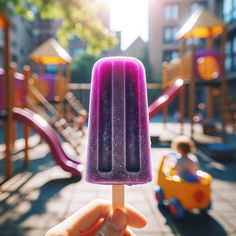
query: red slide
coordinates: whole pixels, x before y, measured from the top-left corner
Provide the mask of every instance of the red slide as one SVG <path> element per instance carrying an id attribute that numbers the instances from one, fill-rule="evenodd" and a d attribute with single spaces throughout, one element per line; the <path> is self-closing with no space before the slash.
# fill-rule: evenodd
<path id="1" fill-rule="evenodd" d="M 149 107 L 149 116 L 150 118 L 154 116 L 163 109 L 168 106 L 168 105 L 175 97 L 178 94 L 182 91 L 183 91 L 184 85 L 184 81 L 181 79 L 177 79 L 171 86 L 162 93 L 162 95 L 157 98 Z"/>
<path id="2" fill-rule="evenodd" d="M 67 156 L 62 147 L 61 142 L 55 131 L 53 129 L 42 117 L 32 111 L 28 109 L 14 108 L 13 111 L 14 118 L 19 121 L 31 127 L 41 135 L 48 144 L 51 150 L 52 155 L 56 163 L 64 170 L 71 173 L 72 175 L 81 177 L 84 167 L 82 164 L 75 160 Z"/>

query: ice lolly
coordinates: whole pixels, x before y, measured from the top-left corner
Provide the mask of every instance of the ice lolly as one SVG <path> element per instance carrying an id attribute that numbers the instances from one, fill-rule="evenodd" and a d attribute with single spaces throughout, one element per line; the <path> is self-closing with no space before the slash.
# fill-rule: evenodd
<path id="1" fill-rule="evenodd" d="M 89 116 L 89 128 L 88 153 L 86 167 L 86 181 L 91 183 L 121 185 L 127 185 L 144 184 L 152 180 L 150 153 L 150 142 L 148 126 L 148 112 L 147 105 L 146 82 L 144 67 L 140 61 L 134 58 L 124 57 L 107 57 L 96 62 L 93 68 L 92 74 Z"/>

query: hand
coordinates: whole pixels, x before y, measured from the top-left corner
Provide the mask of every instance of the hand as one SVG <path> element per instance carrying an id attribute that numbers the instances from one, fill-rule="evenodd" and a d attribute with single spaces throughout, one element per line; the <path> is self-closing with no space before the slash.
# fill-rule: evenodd
<path id="1" fill-rule="evenodd" d="M 125 210 L 123 211 L 119 209 L 112 210 L 111 203 L 108 201 L 99 200 L 95 200 L 90 203 L 84 207 L 62 222 L 52 228 L 47 232 L 45 236 L 135 236 L 135 234 L 127 227 L 128 225 L 137 228 L 141 228 L 145 226 L 147 222 L 146 218 L 139 212 L 135 209 L 130 206 L 126 205 Z"/>

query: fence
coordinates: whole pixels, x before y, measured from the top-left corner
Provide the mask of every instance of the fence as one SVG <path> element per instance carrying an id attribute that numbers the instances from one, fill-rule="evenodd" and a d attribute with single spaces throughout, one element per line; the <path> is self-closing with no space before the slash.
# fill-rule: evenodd
<path id="1" fill-rule="evenodd" d="M 69 84 L 69 88 L 80 102 L 81 102 L 88 112 L 89 108 L 89 104 L 90 90 L 90 84 L 76 83 L 71 83 L 73 84 Z M 163 90 L 161 85 L 157 83 L 149 83 L 148 82 L 147 87 L 148 103 L 150 104 L 161 94 Z"/>

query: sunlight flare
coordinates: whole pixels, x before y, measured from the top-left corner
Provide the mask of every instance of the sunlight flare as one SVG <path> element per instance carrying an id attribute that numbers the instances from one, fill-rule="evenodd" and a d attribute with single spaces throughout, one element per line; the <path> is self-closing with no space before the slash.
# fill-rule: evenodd
<path id="1" fill-rule="evenodd" d="M 148 0 L 110 0 L 110 26 L 111 30 L 116 31 L 121 31 L 121 49 L 126 50 L 139 36 L 145 43 L 148 39 Z"/>

